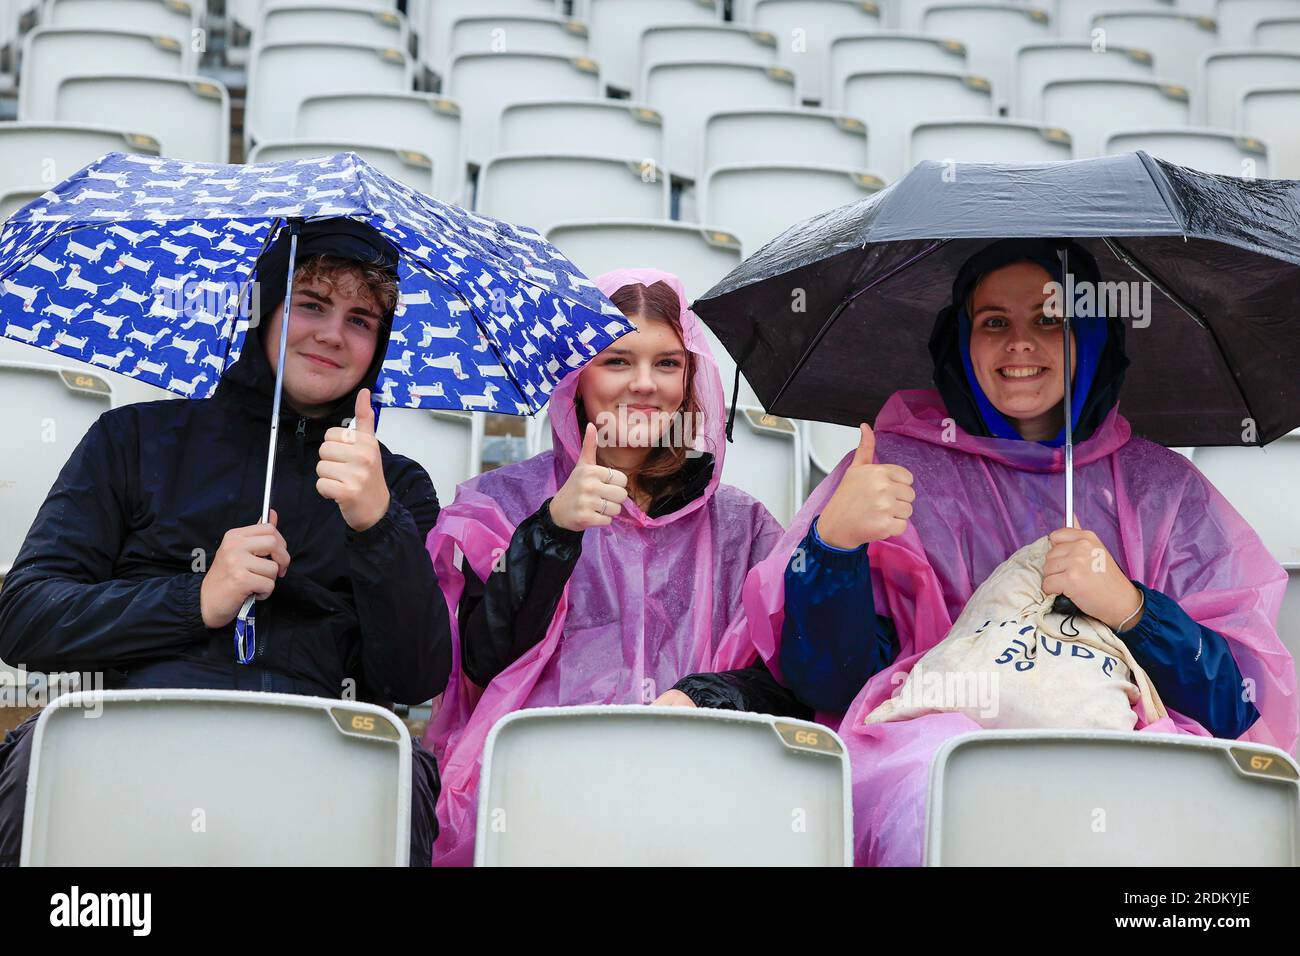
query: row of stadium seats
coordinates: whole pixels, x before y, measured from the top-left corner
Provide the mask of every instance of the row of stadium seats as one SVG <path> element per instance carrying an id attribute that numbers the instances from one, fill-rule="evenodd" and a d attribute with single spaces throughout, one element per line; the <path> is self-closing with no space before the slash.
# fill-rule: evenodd
<path id="1" fill-rule="evenodd" d="M 410 754 L 407 730 L 391 714 L 371 705 L 258 693 L 174 691 L 66 695 L 46 710 L 32 756 L 24 865 L 405 865 L 409 848 Z M 487 740 L 481 772 L 482 801 L 494 824 L 480 827 L 478 865 L 846 866 L 853 858 L 850 758 L 840 737 L 821 725 L 758 714 L 624 706 L 528 709 L 503 717 Z M 1298 799 L 1295 762 L 1274 749 L 1206 738 L 1071 731 L 995 731 L 963 735 L 945 744 L 934 757 L 926 803 L 926 865 L 1288 866 L 1296 864 Z M 989 826 L 993 808 L 1015 807 L 1015 827 Z M 111 763 L 115 771 L 84 787 L 86 767 Z M 247 792 L 258 792 L 257 813 L 247 813 Z M 192 827 L 196 804 L 203 808 L 203 828 Z M 369 808 L 367 813 L 338 814 L 338 806 Z"/>
<path id="2" fill-rule="evenodd" d="M 918 158 L 907 142 L 907 131 L 915 123 L 997 118 L 1002 97 L 1010 102 L 1009 115 L 1042 128 L 1035 138 L 1012 137 L 987 147 L 999 156 L 1033 160 L 1089 157 L 1128 146 L 1142 129 L 1210 128 L 1241 140 L 1247 151 L 1262 156 L 1273 146 L 1273 166 L 1252 170 L 1255 175 L 1295 176 L 1300 154 L 1293 117 L 1300 98 L 1300 44 L 1289 50 L 1206 50 L 1196 62 L 1196 84 L 1169 83 L 1158 59 L 1138 48 L 1112 46 L 1099 50 L 1087 42 L 1032 42 L 1016 48 L 1011 73 L 997 82 L 972 71 L 962 46 L 919 35 L 881 34 L 847 39 L 828 104 L 843 126 L 865 126 L 866 147 L 856 165 L 892 181 Z M 214 162 L 229 153 L 230 94 L 220 82 L 193 74 L 184 48 L 170 38 L 131 31 L 41 26 L 24 38 L 17 116 L 24 121 L 99 122 L 154 139 L 164 156 Z M 249 69 L 243 144 L 321 138 L 320 128 L 330 126 L 333 141 L 388 146 L 395 135 L 376 118 L 341 136 L 347 122 L 330 123 L 324 108 L 304 112 L 304 100 L 357 91 L 411 93 L 413 63 L 400 49 L 350 40 L 269 42 L 256 48 Z M 458 154 L 448 155 L 448 137 L 403 136 L 409 164 L 445 169 L 435 195 L 456 179 L 464 160 L 478 166 L 512 140 L 502 127 L 508 107 L 546 90 L 552 98 L 600 100 L 602 88 L 598 65 L 589 59 L 548 51 L 460 52 L 453 61 L 442 97 L 430 99 L 431 107 L 459 120 Z M 732 54 L 707 58 L 701 53 L 670 61 L 648 60 L 637 108 L 660 120 L 666 140 L 660 157 L 674 177 L 695 182 L 708 171 L 699 144 L 705 121 L 713 113 L 739 108 L 800 109 L 794 74 Z M 615 139 L 592 149 L 593 134 L 562 144 L 569 150 L 640 156 Z M 323 59 L 338 65 L 331 71 L 311 68 Z M 532 148 L 551 148 L 541 137 Z M 149 4 L 159 0 L 111 0 Z"/>

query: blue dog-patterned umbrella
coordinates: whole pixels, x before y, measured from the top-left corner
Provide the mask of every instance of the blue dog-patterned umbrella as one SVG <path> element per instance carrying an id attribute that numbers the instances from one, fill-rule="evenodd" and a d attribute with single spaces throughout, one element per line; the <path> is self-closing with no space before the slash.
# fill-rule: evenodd
<path id="1" fill-rule="evenodd" d="M 253 313 L 253 268 L 282 226 L 290 226 L 290 287 L 299 226 L 307 219 L 349 217 L 375 228 L 398 249 L 399 297 L 375 398 L 380 405 L 532 414 L 540 409 L 559 380 L 634 326 L 591 282 L 537 233 L 438 202 L 388 178 L 352 153 L 274 164 L 230 166 L 109 153 L 15 214 L 0 232 L 0 312 L 5 336 L 117 371 L 193 398 L 210 396 L 227 364 L 236 362 Z M 234 636 L 237 661 L 249 664 L 255 644 L 255 612 L 251 596 L 240 610 Z M 261 521 L 268 518 L 282 385 L 276 378 Z M 288 321 L 288 291 L 280 344 L 281 368 Z"/>
<path id="2" fill-rule="evenodd" d="M 352 153 L 299 161 L 241 166 L 194 163 L 110 152 L 16 213 L 0 230 L 0 311 L 4 336 L 122 373 L 192 398 L 211 395 L 225 366 L 237 360 L 252 309 L 247 291 L 256 259 L 288 219 L 347 217 L 369 224 L 399 250 L 400 296 L 376 397 L 378 405 L 531 414 L 541 409 L 557 381 L 633 326 L 566 257 L 535 232 L 436 201 L 394 181 Z"/>

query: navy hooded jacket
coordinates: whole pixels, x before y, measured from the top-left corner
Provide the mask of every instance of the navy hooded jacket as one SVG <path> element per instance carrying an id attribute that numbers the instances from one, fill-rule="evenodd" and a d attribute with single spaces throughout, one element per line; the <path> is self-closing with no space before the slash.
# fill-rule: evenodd
<path id="1" fill-rule="evenodd" d="M 115 686 L 245 688 L 412 703 L 424 702 L 444 690 L 451 664 L 449 615 L 424 543 L 440 509 L 430 478 L 419 464 L 383 449 L 383 469 L 391 497 L 390 509 L 378 523 L 360 534 L 348 528 L 336 504 L 316 493 L 316 467 L 324 432 L 353 414 L 355 390 L 319 420 L 300 417 L 286 405 L 281 417 L 272 500 L 290 557 L 288 572 L 256 610 L 257 657 L 248 665 L 235 664 L 233 625 L 207 629 L 200 614 L 200 586 L 227 529 L 255 524 L 260 518 L 274 378 L 258 334 L 252 331 L 238 362 L 227 369 L 213 398 L 120 406 L 102 415 L 75 449 L 42 506 L 0 593 L 0 658 L 38 671 L 116 671 Z M 387 345 L 382 331 L 372 366 L 357 387 L 373 387 Z"/>

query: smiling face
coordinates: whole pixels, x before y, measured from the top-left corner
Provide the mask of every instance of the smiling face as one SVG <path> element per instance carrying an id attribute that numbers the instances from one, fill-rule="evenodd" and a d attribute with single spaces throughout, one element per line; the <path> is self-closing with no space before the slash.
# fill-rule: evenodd
<path id="1" fill-rule="evenodd" d="M 968 301 L 971 320 L 970 359 L 977 381 L 994 407 L 1012 422 L 1025 440 L 1041 440 L 1054 436 L 1063 425 L 1064 368 L 1061 319 L 1043 313 L 1050 294 L 1051 275 L 1039 264 L 1019 261 L 989 273 L 980 280 Z M 1071 354 L 1077 356 L 1076 341 L 1072 333 Z"/>
<path id="2" fill-rule="evenodd" d="M 373 292 L 356 270 L 339 270 L 327 275 L 317 270 L 301 269 L 295 275 L 285 356 L 284 393 L 291 405 L 307 418 L 323 415 L 341 398 L 351 393 L 360 383 L 375 355 L 383 314 Z M 269 314 L 262 342 L 273 372 L 278 370 L 278 353 L 283 311 L 283 300 Z"/>
<path id="3" fill-rule="evenodd" d="M 678 334 L 670 322 L 640 314 L 630 317 L 638 329 L 621 337 L 593 358 L 579 375 L 578 392 L 588 421 L 594 423 L 611 440 L 602 442 L 602 446 L 637 450 L 631 457 L 639 460 L 667 429 L 671 415 L 681 408 L 685 394 L 686 351 Z"/>

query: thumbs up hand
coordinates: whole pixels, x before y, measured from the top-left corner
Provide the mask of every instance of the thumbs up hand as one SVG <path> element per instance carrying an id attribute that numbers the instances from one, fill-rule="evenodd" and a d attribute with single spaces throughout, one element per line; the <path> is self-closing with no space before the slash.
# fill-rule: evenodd
<path id="1" fill-rule="evenodd" d="M 602 527 L 610 524 L 628 496 L 626 474 L 612 468 L 597 463 L 597 430 L 594 424 L 588 423 L 579 459 L 567 480 L 550 502 L 550 515 L 555 524 L 570 531 L 582 531 L 590 527 Z"/>
<path id="2" fill-rule="evenodd" d="M 365 531 L 378 522 L 389 509 L 390 495 L 383 472 L 380 446 L 375 434 L 375 420 L 368 389 L 361 389 L 356 397 L 355 417 L 349 427 L 331 427 L 325 434 L 319 453 L 317 490 L 320 495 L 337 503 L 346 523 L 355 531 Z"/>
<path id="3" fill-rule="evenodd" d="M 848 550 L 855 549 L 863 544 L 903 534 L 912 515 L 915 496 L 912 473 L 898 465 L 874 463 L 875 439 L 871 427 L 863 422 L 860 426 L 860 443 L 839 485 L 819 517 L 817 527 L 819 536 L 827 545 Z"/>

